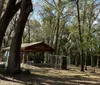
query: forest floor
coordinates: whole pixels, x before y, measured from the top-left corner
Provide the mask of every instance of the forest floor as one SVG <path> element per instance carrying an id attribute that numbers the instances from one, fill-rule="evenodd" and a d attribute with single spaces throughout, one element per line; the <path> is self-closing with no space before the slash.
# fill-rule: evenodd
<path id="1" fill-rule="evenodd" d="M 0 74 L 0 85 L 100 85 L 100 69 L 97 69 L 96 67 L 96 71 L 94 74 L 93 69 L 94 68 L 88 67 L 88 71 L 82 72 L 81 72 L 79 67 L 72 66 L 68 68 L 70 69 L 66 70 L 60 70 L 52 68 L 42 67 L 35 66 L 29 65 L 23 65 L 24 68 L 30 69 L 31 73 L 32 74 L 24 74 L 10 75 L 6 75 Z"/>

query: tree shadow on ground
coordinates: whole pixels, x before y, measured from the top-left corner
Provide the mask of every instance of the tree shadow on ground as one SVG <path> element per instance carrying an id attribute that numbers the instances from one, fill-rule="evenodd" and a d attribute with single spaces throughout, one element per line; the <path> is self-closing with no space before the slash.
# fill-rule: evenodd
<path id="1" fill-rule="evenodd" d="M 99 83 L 95 83 L 99 81 L 95 81 L 91 79 L 83 77 L 78 75 L 74 76 L 69 76 L 65 77 L 67 76 L 62 77 L 58 77 L 45 75 L 33 74 L 22 74 L 12 75 L 2 74 L 4 75 L 0 75 L 0 80 L 8 81 L 13 82 L 19 83 L 19 85 L 21 84 L 26 85 L 100 85 L 100 81 Z M 10 79 L 8 79 L 9 76 Z"/>
<path id="2" fill-rule="evenodd" d="M 47 64 L 39 63 L 28 63 L 28 65 L 40 67 L 53 68 L 55 68 L 55 64 L 49 64 L 45 63 Z"/>

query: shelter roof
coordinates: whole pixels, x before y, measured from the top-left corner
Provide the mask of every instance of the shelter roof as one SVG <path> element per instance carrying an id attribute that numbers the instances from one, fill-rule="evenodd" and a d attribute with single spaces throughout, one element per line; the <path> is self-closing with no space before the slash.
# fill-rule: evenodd
<path id="1" fill-rule="evenodd" d="M 40 42 L 26 43 L 21 45 L 21 51 L 27 51 L 40 52 L 53 52 L 54 50 L 54 48 L 53 48 L 47 44 L 43 42 L 40 41 Z M 10 47 L 5 47 L 7 48 L 3 48 L 2 51 L 9 51 L 10 49 Z"/>

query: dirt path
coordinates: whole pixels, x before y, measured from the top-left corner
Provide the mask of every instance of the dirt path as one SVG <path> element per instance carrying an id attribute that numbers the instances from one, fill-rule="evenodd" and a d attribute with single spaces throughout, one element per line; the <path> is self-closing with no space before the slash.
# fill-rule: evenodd
<path id="1" fill-rule="evenodd" d="M 84 72 L 80 72 L 79 68 L 77 67 L 73 67 L 68 70 L 56 70 L 52 68 L 47 68 L 41 67 L 41 68 L 36 66 L 26 65 L 24 65 L 24 68 L 26 68 L 30 69 L 32 74 L 28 75 L 23 74 L 15 75 L 6 76 L 4 75 L 0 75 L 0 85 L 100 85 L 100 69 L 96 69 L 96 73 L 92 73 L 93 67 L 92 70 L 90 67 L 89 70 L 91 71 Z"/>

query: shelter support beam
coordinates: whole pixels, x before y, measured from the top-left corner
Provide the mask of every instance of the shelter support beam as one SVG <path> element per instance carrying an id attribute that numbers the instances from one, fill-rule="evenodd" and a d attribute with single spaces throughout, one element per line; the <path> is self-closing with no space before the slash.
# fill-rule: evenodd
<path id="1" fill-rule="evenodd" d="M 27 52 L 25 50 L 23 58 L 23 63 L 26 63 L 27 61 Z"/>

